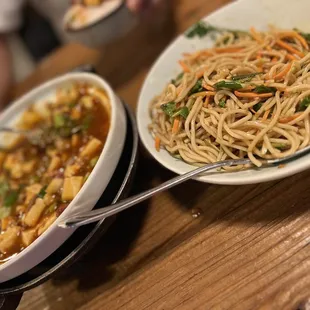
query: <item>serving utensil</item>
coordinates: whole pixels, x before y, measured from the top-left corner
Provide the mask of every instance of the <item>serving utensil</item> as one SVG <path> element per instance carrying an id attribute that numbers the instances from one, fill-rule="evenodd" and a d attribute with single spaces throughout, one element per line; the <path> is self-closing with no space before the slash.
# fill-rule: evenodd
<path id="1" fill-rule="evenodd" d="M 88 224 L 102 219 L 116 214 L 129 208 L 159 193 L 182 183 L 212 169 L 242 165 L 247 165 L 247 168 L 255 167 L 249 159 L 234 159 L 221 161 L 215 163 L 207 164 L 184 174 L 177 176 L 165 182 L 160 185 L 136 195 L 133 196 L 113 205 L 95 210 L 76 214 L 65 219 L 57 225 L 63 228 L 73 228 Z M 310 153 L 310 146 L 309 146 L 293 154 L 279 159 L 263 159 L 261 168 L 273 166 L 279 166 L 280 164 L 284 164 Z"/>

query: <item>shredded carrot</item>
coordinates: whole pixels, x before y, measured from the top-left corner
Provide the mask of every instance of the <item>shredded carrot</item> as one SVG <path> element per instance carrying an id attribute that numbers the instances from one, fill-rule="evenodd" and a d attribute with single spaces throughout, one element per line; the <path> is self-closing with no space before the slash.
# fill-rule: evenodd
<path id="1" fill-rule="evenodd" d="M 213 50 L 218 53 L 233 53 L 241 51 L 244 48 L 242 47 L 225 47 L 221 48 L 214 48 Z"/>
<path id="2" fill-rule="evenodd" d="M 180 59 L 179 63 L 182 68 L 184 72 L 190 72 L 191 71 L 189 67 L 188 67 L 186 63 L 181 60 Z"/>
<path id="3" fill-rule="evenodd" d="M 189 97 L 195 98 L 201 96 L 214 96 L 215 94 L 215 92 L 211 91 L 204 91 L 196 93 L 195 93 Z"/>
<path id="4" fill-rule="evenodd" d="M 155 149 L 159 152 L 160 151 L 160 147 L 161 141 L 159 137 L 157 135 L 155 138 Z"/>
<path id="5" fill-rule="evenodd" d="M 204 75 L 205 69 L 202 69 L 196 73 L 196 77 L 199 79 L 200 78 Z"/>
<path id="6" fill-rule="evenodd" d="M 262 55 L 261 54 L 257 54 L 256 59 L 258 59 L 258 60 L 262 58 Z"/>
<path id="7" fill-rule="evenodd" d="M 283 41 L 279 39 L 276 40 L 277 45 L 278 45 L 283 48 L 294 54 L 295 54 L 301 57 L 304 57 L 304 54 L 301 52 L 297 50 L 290 45 Z"/>
<path id="8" fill-rule="evenodd" d="M 207 96 L 204 102 L 204 106 L 206 109 L 209 103 L 210 96 Z"/>
<path id="9" fill-rule="evenodd" d="M 266 110 L 264 114 L 262 119 L 265 121 L 266 119 L 267 121 L 268 116 L 270 113 L 270 109 L 268 110 Z"/>
<path id="10" fill-rule="evenodd" d="M 283 78 L 289 71 L 291 69 L 292 63 L 288 63 L 286 67 L 280 72 L 276 75 L 274 77 L 275 81 L 277 79 Z"/>
<path id="11" fill-rule="evenodd" d="M 278 58 L 277 60 L 277 57 L 273 57 L 271 61 L 273 63 L 277 62 Z"/>
<path id="12" fill-rule="evenodd" d="M 255 40 L 259 43 L 262 44 L 263 42 L 263 40 L 259 34 L 254 27 L 251 27 L 250 29 L 250 33 Z"/>
<path id="13" fill-rule="evenodd" d="M 252 98 L 267 98 L 273 96 L 273 93 L 264 93 L 260 94 L 256 93 L 250 93 L 235 91 L 234 94 L 239 97 Z"/>
<path id="14" fill-rule="evenodd" d="M 192 53 L 183 53 L 183 56 L 187 58 L 189 58 L 193 60 L 194 60 L 200 57 L 201 56 L 212 56 L 213 54 L 208 51 L 210 50 L 206 49 L 204 50 L 203 50 L 190 54 Z"/>
<path id="15" fill-rule="evenodd" d="M 174 134 L 176 134 L 178 132 L 179 128 L 179 121 L 180 123 L 179 118 L 175 118 L 173 123 L 172 132 Z"/>
<path id="16" fill-rule="evenodd" d="M 199 53 L 202 55 L 207 56 L 213 56 L 213 54 L 208 50 L 203 50 Z"/>
<path id="17" fill-rule="evenodd" d="M 289 31 L 281 33 L 279 37 L 281 38 L 288 37 L 293 37 L 297 39 L 302 45 L 305 49 L 309 50 L 309 47 L 306 40 L 297 32 L 295 31 Z"/>
<path id="18" fill-rule="evenodd" d="M 295 56 L 288 53 L 284 56 L 289 60 L 293 60 L 291 61 L 296 60 L 298 59 L 295 57 Z"/>
<path id="19" fill-rule="evenodd" d="M 179 85 L 176 90 L 178 96 L 180 94 L 183 88 L 181 85 Z"/>
<path id="20" fill-rule="evenodd" d="M 295 113 L 294 115 L 286 117 L 283 117 L 279 119 L 279 123 L 287 123 L 299 117 L 302 113 Z"/>
<path id="21" fill-rule="evenodd" d="M 260 35 L 253 26 L 252 28 L 251 26 L 250 31 L 250 33 L 252 36 L 259 44 L 263 44 L 264 42 Z M 268 50 L 271 50 L 271 47 L 270 46 L 266 46 L 267 51 Z"/>

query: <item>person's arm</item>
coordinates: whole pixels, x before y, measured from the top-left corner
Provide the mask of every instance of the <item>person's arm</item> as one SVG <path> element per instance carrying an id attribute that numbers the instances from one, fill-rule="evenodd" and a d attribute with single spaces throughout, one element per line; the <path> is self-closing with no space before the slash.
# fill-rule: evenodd
<path id="1" fill-rule="evenodd" d="M 10 87 L 12 83 L 12 66 L 10 52 L 8 47 L 7 40 L 5 35 L 0 35 L 0 66 L 1 70 L 0 75 L 0 110 L 2 110 L 7 103 Z"/>

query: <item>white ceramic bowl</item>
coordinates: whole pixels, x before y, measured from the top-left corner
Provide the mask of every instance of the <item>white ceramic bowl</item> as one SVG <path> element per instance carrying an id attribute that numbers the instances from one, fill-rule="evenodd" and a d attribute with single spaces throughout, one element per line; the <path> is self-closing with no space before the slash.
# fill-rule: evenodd
<path id="1" fill-rule="evenodd" d="M 48 230 L 23 251 L 0 266 L 0 283 L 7 281 L 29 270 L 45 259 L 59 247 L 74 231 L 74 229 L 64 229 L 57 226 L 62 219 L 77 212 L 91 210 L 94 206 L 104 191 L 110 180 L 118 163 L 120 156 L 122 152 L 126 134 L 126 116 L 124 108 L 118 97 L 114 93 L 110 86 L 102 79 L 94 74 L 86 73 L 69 73 L 48 82 L 36 88 L 16 101 L 6 110 L 0 115 L 0 126 L 8 125 L 11 126 L 18 120 L 22 112 L 31 104 L 35 102 L 38 109 L 42 108 L 47 100 L 55 98 L 56 90 L 63 86 L 76 82 L 86 82 L 104 89 L 109 97 L 111 110 L 110 119 L 110 127 L 104 148 L 95 167 L 90 176 L 78 194 L 68 206 L 66 209 L 48 229 Z"/>
<path id="2" fill-rule="evenodd" d="M 175 77 L 180 70 L 177 61 L 182 58 L 183 52 L 191 52 L 204 48 L 211 47 L 214 43 L 211 39 L 207 37 L 200 39 L 188 39 L 184 35 L 180 35 L 162 54 L 153 66 L 146 79 L 140 93 L 137 112 L 137 120 L 140 137 L 145 147 L 159 163 L 178 174 L 183 174 L 195 168 L 195 167 L 173 157 L 165 150 L 156 151 L 154 145 L 154 140 L 147 128 L 150 121 L 148 106 L 150 101 L 163 90 L 168 81 Z M 309 0 L 239 0 L 228 5 L 206 17 L 203 20 L 213 25 L 233 29 L 247 30 L 252 26 L 262 30 L 266 29 L 269 23 L 279 27 L 288 29 L 299 28 L 306 32 L 310 32 L 310 27 L 308 14 L 309 4 Z M 285 165 L 282 169 L 276 167 L 235 172 L 221 172 L 213 171 L 197 178 L 197 180 L 210 183 L 235 185 L 238 184 L 248 184 L 269 181 L 289 176 L 304 170 L 310 168 L 310 154 Z"/>

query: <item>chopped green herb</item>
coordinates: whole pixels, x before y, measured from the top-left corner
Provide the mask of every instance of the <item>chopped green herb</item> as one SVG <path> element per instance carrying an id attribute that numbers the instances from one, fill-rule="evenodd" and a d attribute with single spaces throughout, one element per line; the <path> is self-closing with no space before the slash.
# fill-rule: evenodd
<path id="1" fill-rule="evenodd" d="M 46 194 L 46 190 L 47 186 L 44 186 L 44 188 L 43 186 L 37 196 L 38 198 L 42 198 L 43 199 Z"/>
<path id="2" fill-rule="evenodd" d="M 170 117 L 173 117 L 174 112 L 175 114 L 176 107 L 176 103 L 172 101 L 173 102 L 169 102 L 165 104 L 163 104 L 162 103 L 161 108 L 164 112 L 164 113 Z"/>
<path id="3" fill-rule="evenodd" d="M 262 93 L 273 93 L 277 91 L 277 89 L 273 87 L 269 87 L 262 85 L 258 85 L 260 86 L 255 87 L 254 92 L 259 94 Z"/>
<path id="4" fill-rule="evenodd" d="M 182 158 L 180 154 L 175 154 L 171 156 L 173 156 L 173 157 L 179 160 L 183 159 Z"/>
<path id="5" fill-rule="evenodd" d="M 217 90 L 224 89 L 228 89 L 235 90 L 239 89 L 243 87 L 240 83 L 232 81 L 221 81 L 214 84 L 214 85 L 216 89 Z"/>
<path id="6" fill-rule="evenodd" d="M 189 113 L 189 109 L 187 107 L 183 107 L 179 109 L 176 108 L 176 103 L 174 102 L 168 102 L 168 103 L 161 105 L 162 110 L 164 111 L 166 115 L 167 115 L 171 118 L 175 118 L 175 117 L 180 115 L 181 116 L 186 119 Z"/>
<path id="7" fill-rule="evenodd" d="M 76 103 L 72 102 L 71 101 L 68 105 L 70 109 L 71 108 L 75 107 Z"/>
<path id="8" fill-rule="evenodd" d="M 90 165 L 92 168 L 95 167 L 96 164 L 99 158 L 99 156 L 97 156 L 93 158 L 90 160 Z"/>
<path id="9" fill-rule="evenodd" d="M 189 95 L 191 95 L 195 93 L 203 91 L 205 89 L 202 86 L 203 79 L 201 78 L 199 79 L 198 79 L 194 86 L 192 88 L 189 93 Z"/>
<path id="10" fill-rule="evenodd" d="M 229 37 L 226 37 L 223 41 L 224 44 L 227 44 L 229 40 Z"/>
<path id="11" fill-rule="evenodd" d="M 259 109 L 262 107 L 262 103 L 260 102 L 258 103 L 253 106 L 253 110 L 256 112 L 260 110 Z"/>
<path id="12" fill-rule="evenodd" d="M 4 181 L 0 183 L 0 196 L 2 196 L 2 197 L 6 195 L 10 188 L 8 182 Z"/>
<path id="13" fill-rule="evenodd" d="M 189 110 L 186 106 L 184 107 L 183 107 L 178 110 L 174 113 L 172 117 L 174 118 L 175 117 L 180 115 L 181 116 L 185 119 L 186 119 L 189 114 Z"/>
<path id="14" fill-rule="evenodd" d="M 188 38 L 192 38 L 196 37 L 200 38 L 204 37 L 209 34 L 213 35 L 225 32 L 229 32 L 233 34 L 235 38 L 238 38 L 241 33 L 246 34 L 248 34 L 248 32 L 237 30 L 233 30 L 224 28 L 216 27 L 207 23 L 203 21 L 199 21 L 199 22 L 195 24 L 191 27 L 185 32 L 185 36 Z M 215 37 L 211 39 L 215 39 Z"/>
<path id="15" fill-rule="evenodd" d="M 86 131 L 87 130 L 88 130 L 93 120 L 93 116 L 91 114 L 87 114 L 84 118 L 82 122 L 82 130 Z"/>
<path id="16" fill-rule="evenodd" d="M 298 112 L 303 111 L 305 111 L 308 107 L 310 104 L 310 96 L 305 97 L 299 104 L 298 103 L 297 110 Z"/>
<path id="17" fill-rule="evenodd" d="M 226 104 L 226 101 L 223 99 L 222 98 L 219 102 L 219 106 L 222 108 L 225 108 Z"/>
<path id="18" fill-rule="evenodd" d="M 15 190 L 11 190 L 5 197 L 3 204 L 4 207 L 11 207 L 17 202 L 19 194 L 19 191 Z"/>
<path id="19" fill-rule="evenodd" d="M 46 213 L 48 214 L 54 212 L 56 209 L 57 205 L 58 204 L 54 203 L 53 204 L 48 207 L 50 208 L 48 208 Z"/>
<path id="20" fill-rule="evenodd" d="M 247 82 L 251 81 L 255 76 L 262 74 L 261 72 L 257 72 L 255 73 L 239 75 L 236 75 L 232 77 L 232 80 L 235 81 L 239 81 L 244 83 Z"/>
<path id="21" fill-rule="evenodd" d="M 208 33 L 216 31 L 219 31 L 219 29 L 202 21 L 199 21 L 199 22 L 195 24 L 187 31 L 186 30 L 185 36 L 189 38 L 193 38 L 197 35 L 200 39 L 201 38 L 207 35 Z"/>
<path id="22" fill-rule="evenodd" d="M 305 40 L 310 42 L 310 33 L 305 33 L 301 31 L 298 29 L 294 28 L 293 30 L 299 33 L 301 36 L 305 38 Z"/>
<path id="23" fill-rule="evenodd" d="M 273 147 L 282 151 L 286 150 L 290 147 L 286 144 L 280 143 L 273 143 L 273 145 L 272 143 Z"/>
<path id="24" fill-rule="evenodd" d="M 171 83 L 175 85 L 176 87 L 180 82 L 183 77 L 184 73 L 185 72 L 180 72 L 182 73 L 178 74 L 176 78 L 171 80 Z"/>
<path id="25" fill-rule="evenodd" d="M 72 133 L 72 131 L 77 125 L 76 121 L 70 118 L 69 115 L 65 114 L 55 114 L 53 118 L 54 132 L 55 134 L 60 136 L 63 137 L 69 137 Z"/>
<path id="26" fill-rule="evenodd" d="M 54 115 L 53 119 L 53 123 L 55 128 L 59 128 L 64 127 L 66 123 L 66 119 L 64 115 L 60 114 L 55 114 L 57 115 Z"/>

